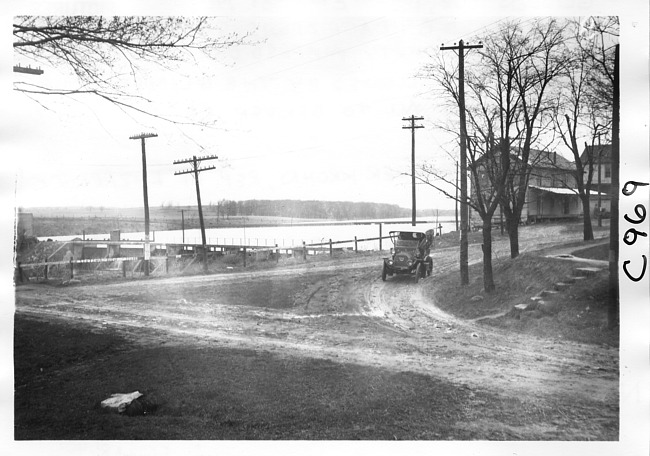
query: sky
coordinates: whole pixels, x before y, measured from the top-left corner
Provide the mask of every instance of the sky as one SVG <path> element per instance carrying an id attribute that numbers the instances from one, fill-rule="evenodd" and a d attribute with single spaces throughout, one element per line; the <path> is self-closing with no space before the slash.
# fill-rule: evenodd
<path id="1" fill-rule="evenodd" d="M 135 79 L 124 77 L 125 87 L 151 100 L 146 109 L 171 118 L 199 122 L 216 121 L 215 129 L 173 124 L 124 112 L 103 101 L 91 98 L 44 97 L 38 103 L 9 89 L 11 111 L 4 116 L 2 142 L 14 162 L 9 176 L 16 206 L 105 206 L 136 207 L 143 204 L 141 144 L 128 138 L 143 132 L 159 135 L 146 141 L 148 198 L 150 206 L 197 204 L 192 175 L 173 175 L 188 168 L 173 164 L 173 160 L 216 154 L 219 158 L 208 163 L 217 169 L 199 174 L 202 203 L 215 203 L 222 199 L 283 199 L 364 201 L 411 206 L 411 132 L 401 118 L 413 115 L 425 117 L 415 135 L 416 164 L 431 163 L 453 175 L 455 145 L 433 125 L 449 116 L 431 81 L 417 76 L 426 64 L 431 62 L 442 43 L 450 44 L 491 30 L 504 20 L 527 20 L 532 16 L 547 14 L 579 15 L 588 10 L 583 7 L 563 8 L 548 11 L 502 2 L 460 2 L 460 6 L 440 8 L 437 2 L 357 2 L 343 0 L 338 2 L 222 2 L 220 9 L 156 6 L 136 1 L 130 7 L 97 5 L 94 9 L 76 2 L 21 3 L 20 13 L 73 14 L 216 14 L 223 31 L 252 32 L 250 45 L 231 47 L 219 54 L 216 61 L 198 58 L 167 70 L 144 64 Z M 452 209 L 455 203 L 426 185 L 417 185 L 418 208 Z M 59 69 L 46 67 L 44 76 L 10 75 L 15 80 L 74 87 L 78 84 Z M 584 2 L 594 8 L 600 3 Z M 15 58 L 14 63 L 31 64 Z"/>

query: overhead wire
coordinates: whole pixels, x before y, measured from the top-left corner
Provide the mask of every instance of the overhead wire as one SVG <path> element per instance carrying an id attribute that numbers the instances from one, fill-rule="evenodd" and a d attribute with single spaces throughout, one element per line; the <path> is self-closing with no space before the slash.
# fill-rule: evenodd
<path id="1" fill-rule="evenodd" d="M 384 17 L 380 17 L 349 28 L 343 30 L 327 36 L 295 47 L 275 54 L 264 58 L 236 68 L 236 70 L 241 70 L 257 65 L 261 63 L 272 59 L 307 47 L 330 39 L 348 32 L 365 26 L 378 21 L 386 18 Z"/>

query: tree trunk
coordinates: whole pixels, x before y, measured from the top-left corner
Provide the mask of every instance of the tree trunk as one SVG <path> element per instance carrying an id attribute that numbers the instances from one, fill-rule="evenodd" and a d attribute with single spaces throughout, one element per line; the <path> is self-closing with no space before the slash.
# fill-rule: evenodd
<path id="1" fill-rule="evenodd" d="M 580 197 L 582 203 L 583 211 L 583 241 L 589 241 L 594 239 L 593 230 L 591 220 L 591 210 L 590 205 L 589 196 L 583 193 Z"/>
<path id="2" fill-rule="evenodd" d="M 516 258 L 519 254 L 518 231 L 519 226 L 520 214 L 518 211 L 513 211 L 505 204 L 503 208 L 505 213 L 506 225 L 506 229 L 508 233 L 510 245 L 511 258 Z"/>
<path id="3" fill-rule="evenodd" d="M 516 258 L 519 254 L 518 230 L 519 226 L 519 216 L 514 214 L 512 214 L 508 217 L 508 221 L 507 225 L 510 244 L 511 257 L 512 259 Z"/>
<path id="4" fill-rule="evenodd" d="M 492 226 L 491 217 L 486 217 L 483 221 L 482 225 L 483 243 L 482 247 L 483 253 L 483 272 L 484 290 L 488 293 L 494 291 L 495 287 L 493 277 L 492 260 Z"/>

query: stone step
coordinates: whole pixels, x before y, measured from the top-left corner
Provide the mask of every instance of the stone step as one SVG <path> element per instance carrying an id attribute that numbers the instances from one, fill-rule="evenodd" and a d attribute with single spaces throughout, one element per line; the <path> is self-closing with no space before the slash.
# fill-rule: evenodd
<path id="1" fill-rule="evenodd" d="M 584 277 L 591 276 L 595 275 L 602 270 L 601 268 L 591 267 L 582 267 L 578 268 L 574 268 L 574 275 Z"/>
<path id="2" fill-rule="evenodd" d="M 559 293 L 558 292 L 557 290 L 543 290 L 537 295 L 541 298 L 544 297 L 548 297 Z"/>

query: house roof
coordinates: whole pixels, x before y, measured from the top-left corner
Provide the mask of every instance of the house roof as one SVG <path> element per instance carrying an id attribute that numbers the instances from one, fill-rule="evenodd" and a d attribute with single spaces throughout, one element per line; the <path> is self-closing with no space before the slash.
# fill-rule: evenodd
<path id="1" fill-rule="evenodd" d="M 573 190 L 568 188 L 560 187 L 543 187 L 535 185 L 529 184 L 529 187 L 537 189 L 543 191 L 557 194 L 570 195 L 577 195 L 576 191 Z"/>
<path id="2" fill-rule="evenodd" d="M 600 153 L 601 163 L 607 163 L 611 162 L 612 144 L 605 144 L 607 145 L 586 146 L 580 157 L 581 160 L 584 164 L 587 160 L 587 156 L 594 156 L 595 160 L 597 160 Z"/>
<path id="3" fill-rule="evenodd" d="M 554 151 L 530 149 L 528 164 L 534 168 L 550 168 L 558 170 L 559 169 L 567 171 L 571 171 L 575 170 L 575 166 L 573 162 Z M 514 160 L 519 160 L 521 156 L 521 149 L 517 147 L 511 147 L 510 152 L 511 158 Z M 485 155 L 478 160 L 479 162 L 485 160 Z M 495 156 L 499 157 L 499 151 L 495 151 Z"/>
<path id="4" fill-rule="evenodd" d="M 530 184 L 529 183 L 529 187 L 534 188 L 538 190 L 556 194 L 571 195 L 578 195 L 577 190 L 570 189 L 565 187 L 544 187 L 536 185 Z M 594 195 L 598 195 L 598 191 L 590 191 L 590 194 Z M 601 195 L 606 195 L 606 193 L 601 193 Z"/>
<path id="5" fill-rule="evenodd" d="M 574 163 L 564 157 L 556 152 L 552 151 L 532 149 L 531 148 L 529 158 L 529 164 L 534 167 L 557 168 L 565 170 L 571 170 L 575 169 Z"/>

